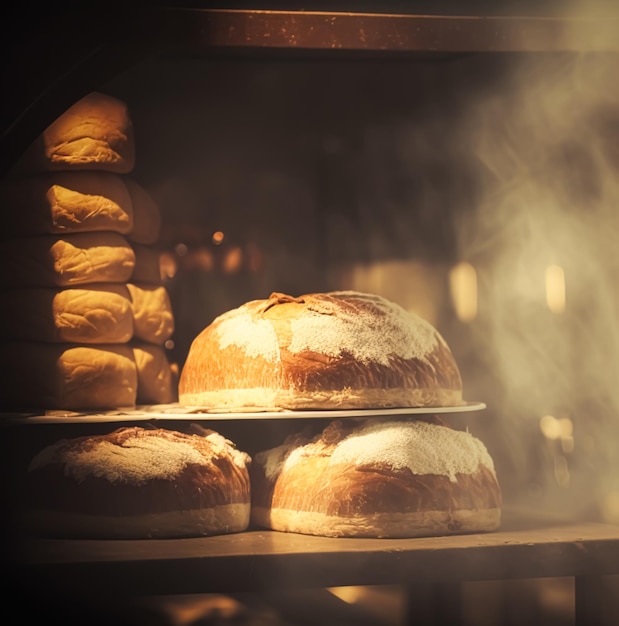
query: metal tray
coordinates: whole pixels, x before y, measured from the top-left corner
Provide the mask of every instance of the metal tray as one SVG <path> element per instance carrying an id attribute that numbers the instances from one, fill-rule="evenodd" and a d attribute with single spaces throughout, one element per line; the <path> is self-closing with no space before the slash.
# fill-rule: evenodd
<path id="1" fill-rule="evenodd" d="M 382 417 L 405 415 L 454 414 L 484 410 L 487 406 L 481 402 L 466 402 L 462 405 L 450 407 L 420 407 L 344 410 L 309 410 L 249 411 L 230 412 L 200 407 L 192 407 L 176 404 L 156 405 L 92 413 L 51 410 L 39 413 L 4 413 L 3 418 L 15 423 L 58 423 L 123 422 L 161 420 L 171 421 L 182 420 L 228 421 L 233 420 L 310 419 L 328 419 Z"/>

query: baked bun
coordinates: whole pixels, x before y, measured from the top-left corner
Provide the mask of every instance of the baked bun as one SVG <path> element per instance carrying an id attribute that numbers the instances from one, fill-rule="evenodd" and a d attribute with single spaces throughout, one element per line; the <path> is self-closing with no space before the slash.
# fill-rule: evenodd
<path id="1" fill-rule="evenodd" d="M 126 343 L 132 338 L 134 330 L 132 300 L 127 286 L 122 284 L 97 284 L 71 288 L 30 288 L 14 289 L 4 293 L 3 304 L 0 308 L 0 336 L 4 338 L 39 342 L 65 342 L 95 344 L 110 343 Z"/>
<path id="2" fill-rule="evenodd" d="M 133 125 L 126 103 L 110 95 L 97 92 L 93 92 L 86 95 L 70 107 L 46 128 L 31 145 L 13 169 L 17 173 L 51 171 L 72 171 L 79 170 L 104 171 L 121 174 L 127 174 L 133 170 L 135 163 L 135 142 Z"/>
<path id="3" fill-rule="evenodd" d="M 124 236 L 113 232 L 84 232 L 67 234 L 62 236 L 44 235 L 0 242 L 0 287 L 10 288 L 29 287 L 58 287 L 84 285 L 95 283 L 125 283 L 131 278 L 135 265 L 135 253 Z"/>
<path id="4" fill-rule="evenodd" d="M 11 219 L 6 219 L 0 237 L 5 238 L 29 236 L 44 234 L 60 234 L 76 232 L 111 231 L 126 234 L 133 230 L 134 224 L 132 199 L 122 178 L 118 175 L 101 172 L 60 172 L 5 181 L 0 187 L 0 202 L 5 213 Z"/>
<path id="5" fill-rule="evenodd" d="M 346 291 L 309 294 L 297 298 L 274 292 L 268 300 L 251 301 L 218 317 L 195 338 L 190 347 L 179 381 L 179 401 L 185 405 L 227 410 L 329 409 L 362 409 L 388 407 L 429 407 L 462 405 L 462 383 L 458 367 L 448 346 L 436 329 L 422 318 L 379 296 Z"/>
<path id="6" fill-rule="evenodd" d="M 20 341 L 8 341 L 0 344 L 0 361 L 4 366 L 0 382 L 0 395 L 4 409 L 25 411 L 50 409 L 78 411 L 107 410 L 135 407 L 136 402 L 137 378 L 136 365 L 132 348 L 127 344 L 105 344 L 93 345 L 65 343 L 43 343 Z"/>
<path id="7" fill-rule="evenodd" d="M 332 422 L 322 432 L 311 439 L 302 435 L 291 436 L 281 446 L 255 454 L 252 466 L 252 522 L 259 526 L 279 531 L 337 537 L 409 537 L 490 531 L 500 526 L 501 495 L 492 460 L 482 442 L 468 433 L 450 428 L 431 416 L 426 419 L 387 420 L 375 418 L 360 422 L 353 420 Z"/>
<path id="8" fill-rule="evenodd" d="M 166 404 L 175 402 L 177 398 L 177 381 L 165 350 L 161 346 L 133 340 L 131 344 L 136 365 L 137 377 L 137 392 L 136 401 L 138 405 Z"/>
<path id="9" fill-rule="evenodd" d="M 131 299 L 131 305 L 134 321 L 134 338 L 143 341 L 159 345 L 164 344 L 172 335 L 174 331 L 174 317 L 171 303 L 167 289 L 163 286 L 156 286 L 145 284 L 127 283 Z"/>
<path id="10" fill-rule="evenodd" d="M 163 538 L 199 536 L 239 532 L 248 528 L 250 512 L 249 456 L 216 432 L 204 431 L 200 434 L 187 434 L 170 430 L 124 427 L 107 434 L 65 439 L 47 447 L 37 454 L 30 463 L 26 480 L 26 497 L 23 505 L 27 526 L 30 530 L 48 536 L 75 538 Z"/>

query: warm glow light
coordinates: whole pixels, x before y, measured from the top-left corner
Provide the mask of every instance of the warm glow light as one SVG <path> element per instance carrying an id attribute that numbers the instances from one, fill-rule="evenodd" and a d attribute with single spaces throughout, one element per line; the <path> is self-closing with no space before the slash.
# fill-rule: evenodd
<path id="1" fill-rule="evenodd" d="M 571 419 L 566 417 L 558 419 L 550 415 L 545 415 L 540 420 L 539 426 L 541 431 L 546 438 L 550 440 L 560 440 L 561 448 L 565 454 L 569 454 L 573 452 L 574 448 L 573 428 L 573 423 Z"/>
<path id="2" fill-rule="evenodd" d="M 225 273 L 234 273 L 238 272 L 241 268 L 243 260 L 243 253 L 240 247 L 236 246 L 229 249 L 226 254 L 222 262 L 222 268 Z"/>
<path id="3" fill-rule="evenodd" d="M 549 415 L 544 415 L 540 420 L 540 429 L 544 436 L 549 439 L 559 439 L 562 434 L 562 430 L 561 426 L 560 421 L 553 416 Z"/>
<path id="4" fill-rule="evenodd" d="M 462 261 L 451 269 L 449 276 L 451 296 L 457 317 L 464 322 L 469 322 L 476 318 L 478 310 L 477 275 L 474 267 L 470 264 Z"/>
<path id="5" fill-rule="evenodd" d="M 569 466 L 566 457 L 562 455 L 557 455 L 554 460 L 554 469 L 555 479 L 558 485 L 562 487 L 569 487 L 570 483 L 570 477 Z"/>
<path id="6" fill-rule="evenodd" d="M 224 238 L 224 233 L 221 231 L 217 231 L 213 233 L 212 238 L 212 243 L 215 245 L 219 245 L 223 242 Z"/>
<path id="7" fill-rule="evenodd" d="M 177 273 L 178 269 L 178 264 L 176 259 L 170 252 L 165 251 L 160 254 L 160 267 L 162 276 L 166 279 L 170 279 L 175 277 Z"/>
<path id="8" fill-rule="evenodd" d="M 212 271 L 214 266 L 214 261 L 212 253 L 206 247 L 201 247 L 193 251 L 190 257 L 190 266 L 201 271 L 208 272 Z"/>
<path id="9" fill-rule="evenodd" d="M 363 587 L 353 586 L 349 586 L 347 587 L 332 587 L 328 589 L 328 591 L 345 602 L 351 604 L 355 603 L 363 596 L 365 591 Z"/>
<path id="10" fill-rule="evenodd" d="M 561 433 L 561 437 L 566 438 L 572 437 L 573 433 L 573 421 L 569 418 L 561 418 L 558 420 Z"/>
<path id="11" fill-rule="evenodd" d="M 619 491 L 609 491 L 604 497 L 601 506 L 602 511 L 601 511 L 603 519 L 608 523 L 615 524 L 619 524 Z"/>
<path id="12" fill-rule="evenodd" d="M 188 247 L 186 244 L 182 243 L 178 243 L 175 247 L 175 251 L 178 256 L 185 256 L 188 252 Z"/>
<path id="13" fill-rule="evenodd" d="M 565 277 L 563 268 L 557 265 L 549 265 L 546 270 L 546 299 L 548 308 L 554 313 L 560 314 L 564 312 L 566 304 L 565 285 Z"/>

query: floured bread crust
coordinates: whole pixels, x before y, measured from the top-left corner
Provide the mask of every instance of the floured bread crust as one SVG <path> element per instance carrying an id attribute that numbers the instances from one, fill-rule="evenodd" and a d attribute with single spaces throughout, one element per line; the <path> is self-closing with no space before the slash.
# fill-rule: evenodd
<path id="1" fill-rule="evenodd" d="M 482 442 L 466 432 L 458 431 L 443 425 L 438 418 L 430 417 L 422 419 L 403 418 L 395 420 L 335 421 L 311 439 L 302 434 L 289 437 L 282 445 L 256 454 L 252 467 L 252 520 L 254 524 L 274 530 L 337 537 L 408 537 L 491 531 L 500 526 L 502 497 L 492 460 Z"/>
<path id="2" fill-rule="evenodd" d="M 235 447 L 233 443 L 213 431 L 204 431 L 200 434 L 189 434 L 163 429 L 145 429 L 138 427 L 123 427 L 110 433 L 62 440 L 44 449 L 32 459 L 28 471 L 26 500 L 22 509 L 31 529 L 48 536 L 107 538 L 148 538 L 185 537 L 239 532 L 248 528 L 250 512 L 249 456 Z"/>
<path id="3" fill-rule="evenodd" d="M 362 409 L 392 407 L 420 407 L 457 406 L 462 404 L 462 382 L 456 362 L 448 346 L 436 329 L 418 316 L 379 296 L 348 291 L 304 295 L 297 298 L 274 292 L 268 300 L 251 301 L 218 317 L 193 340 L 179 380 L 179 401 L 186 405 L 229 410 L 326 409 Z"/>

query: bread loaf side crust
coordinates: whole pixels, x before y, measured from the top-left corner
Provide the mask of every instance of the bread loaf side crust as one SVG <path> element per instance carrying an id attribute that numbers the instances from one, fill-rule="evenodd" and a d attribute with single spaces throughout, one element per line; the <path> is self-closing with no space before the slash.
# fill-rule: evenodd
<path id="1" fill-rule="evenodd" d="M 217 318 L 193 340 L 179 382 L 179 399 L 182 404 L 234 410 L 249 407 L 266 410 L 312 408 L 324 409 L 435 406 L 457 406 L 462 404 L 462 381 L 454 357 L 441 335 L 426 322 L 382 298 L 354 292 L 335 292 L 326 294 L 310 294 L 295 298 L 282 294 L 274 294 L 267 300 L 252 301 Z"/>
<path id="2" fill-rule="evenodd" d="M 502 497 L 492 462 L 481 443 L 467 433 L 456 433 L 441 424 L 438 419 L 429 417 L 422 420 L 401 419 L 392 432 L 377 419 L 375 429 L 364 430 L 357 424 L 332 423 L 312 440 L 302 434 L 290 437 L 282 446 L 256 454 L 251 470 L 252 490 L 252 522 L 256 525 L 280 531 L 329 536 L 408 537 L 494 530 L 500 525 Z M 405 434 L 407 428 L 416 428 L 415 422 L 424 421 L 428 425 L 417 431 L 416 441 L 402 437 L 402 447 L 413 445 L 414 449 L 398 450 L 398 432 Z M 427 465 L 408 467 L 397 460 L 428 457 Z M 345 443 L 349 446 L 347 459 L 337 458 Z"/>
<path id="3" fill-rule="evenodd" d="M 251 458 L 219 434 L 211 432 L 205 436 L 162 429 L 144 429 L 137 427 L 124 427 L 104 435 L 95 435 L 60 441 L 37 454 L 30 464 L 27 480 L 27 498 L 22 508 L 26 519 L 43 534 L 59 536 L 124 537 L 164 537 L 215 534 L 245 530 L 249 524 L 250 486 L 248 468 Z"/>

